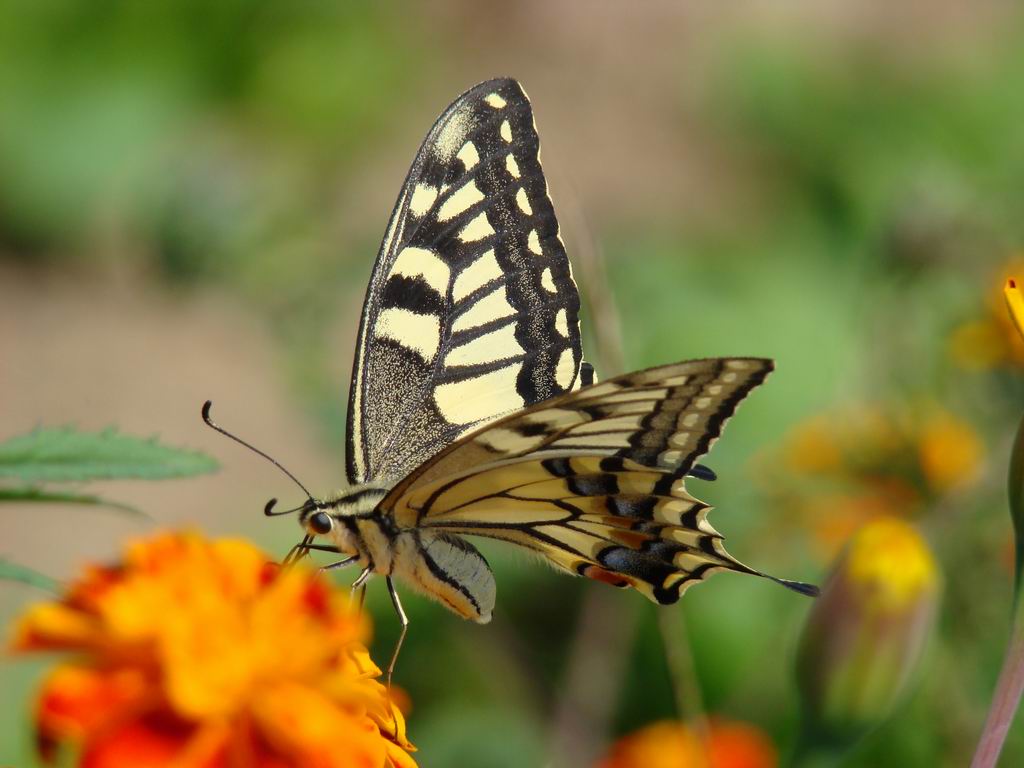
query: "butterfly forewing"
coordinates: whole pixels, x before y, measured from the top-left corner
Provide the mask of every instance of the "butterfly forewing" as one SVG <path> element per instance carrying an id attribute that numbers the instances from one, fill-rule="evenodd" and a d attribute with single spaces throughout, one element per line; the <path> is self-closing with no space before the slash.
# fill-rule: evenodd
<path id="1" fill-rule="evenodd" d="M 623 376 L 564 395 L 484 427 L 455 444 L 397 487 L 381 502 L 400 527 L 496 538 L 533 550 L 563 570 L 622 586 L 632 586 L 660 603 L 674 602 L 685 588 L 719 568 L 756 573 L 727 554 L 718 535 L 705 518 L 709 507 L 688 494 L 682 481 L 686 473 L 715 440 L 741 400 L 771 372 L 772 362 L 759 359 L 708 359 L 675 364 Z"/>
<path id="2" fill-rule="evenodd" d="M 365 302 L 354 364 L 348 423 L 348 474 L 350 483 L 397 481 L 466 433 L 494 419 L 577 387 L 581 356 L 578 315 L 579 301 L 539 161 L 539 143 L 528 98 L 517 81 L 505 79 L 481 83 L 458 98 L 440 117 L 421 146 L 396 203 L 374 270 Z"/>

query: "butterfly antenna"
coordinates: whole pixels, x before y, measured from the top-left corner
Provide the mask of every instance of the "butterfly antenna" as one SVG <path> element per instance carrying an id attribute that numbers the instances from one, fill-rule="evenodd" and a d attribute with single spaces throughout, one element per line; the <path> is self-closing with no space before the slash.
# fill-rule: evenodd
<path id="1" fill-rule="evenodd" d="M 315 503 L 313 496 L 303 484 L 285 467 L 266 453 L 226 430 L 213 421 L 210 415 L 210 411 L 212 407 L 212 401 L 207 400 L 204 404 L 201 411 L 203 420 L 209 427 L 247 448 L 269 461 L 290 478 L 308 497 L 308 503 Z M 295 512 L 306 506 L 306 503 L 294 509 L 274 512 L 273 507 L 277 504 L 277 499 L 271 499 L 264 508 L 264 513 L 268 516 L 273 516 L 287 514 Z"/>

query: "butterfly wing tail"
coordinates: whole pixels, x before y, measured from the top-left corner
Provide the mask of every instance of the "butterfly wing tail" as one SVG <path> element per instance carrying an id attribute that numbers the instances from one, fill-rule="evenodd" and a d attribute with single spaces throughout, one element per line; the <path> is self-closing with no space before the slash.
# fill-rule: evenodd
<path id="1" fill-rule="evenodd" d="M 673 497 L 656 497 L 662 513 L 682 503 L 690 507 L 678 522 L 605 515 L 582 515 L 574 525 L 586 530 L 592 540 L 592 558 L 574 565 L 577 574 L 620 586 L 630 586 L 661 605 L 675 603 L 690 586 L 719 571 L 731 571 L 763 577 L 805 595 L 816 596 L 819 590 L 812 585 L 775 577 L 750 567 L 736 559 L 726 550 L 722 537 L 705 521 L 710 507 L 689 496 L 686 501 Z M 613 507 L 634 500 L 608 497 L 600 500 Z"/>

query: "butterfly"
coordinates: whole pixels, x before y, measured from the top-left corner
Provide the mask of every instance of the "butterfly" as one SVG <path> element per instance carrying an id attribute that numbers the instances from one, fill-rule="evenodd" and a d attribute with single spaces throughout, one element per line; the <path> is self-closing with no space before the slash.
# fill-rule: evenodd
<path id="1" fill-rule="evenodd" d="M 292 553 L 320 549 L 346 555 L 329 567 L 361 566 L 354 590 L 375 574 L 383 576 L 402 625 L 399 647 L 408 624 L 395 585 L 396 580 L 439 602 L 463 618 L 486 624 L 495 605 L 496 583 L 487 561 L 465 536 L 504 540 L 534 553 L 562 572 L 636 590 L 661 605 L 675 602 L 686 589 L 719 569 L 765 576 L 731 557 L 706 517 L 710 508 L 685 489 L 688 474 L 713 480 L 714 474 L 699 463 L 739 404 L 773 370 L 771 359 L 713 358 L 668 364 L 594 383 L 592 367 L 582 358 L 579 318 L 580 301 L 539 160 L 539 142 L 530 102 L 517 80 L 497 79 L 478 84 L 458 97 L 437 119 L 416 155 L 389 220 L 365 298 L 354 362 L 347 421 L 347 490 L 332 499 L 310 499 L 295 511 L 307 535 Z M 812 585 L 768 577 L 799 592 L 815 594 Z"/>

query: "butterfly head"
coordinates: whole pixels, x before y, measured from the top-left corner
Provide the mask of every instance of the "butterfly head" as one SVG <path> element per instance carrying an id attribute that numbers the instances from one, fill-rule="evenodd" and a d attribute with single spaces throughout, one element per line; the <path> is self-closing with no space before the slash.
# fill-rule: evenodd
<path id="1" fill-rule="evenodd" d="M 310 534 L 325 536 L 331 533 L 334 526 L 334 520 L 322 503 L 311 499 L 300 511 L 299 518 L 301 526 Z"/>
<path id="2" fill-rule="evenodd" d="M 355 521 L 373 515 L 378 504 L 386 494 L 386 490 L 378 486 L 366 485 L 353 487 L 328 500 L 321 501 L 311 498 L 299 509 L 299 523 L 307 533 L 314 536 L 327 536 L 342 551 L 349 554 L 359 554 L 358 537 L 355 533 L 356 529 Z"/>

